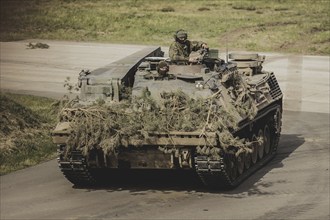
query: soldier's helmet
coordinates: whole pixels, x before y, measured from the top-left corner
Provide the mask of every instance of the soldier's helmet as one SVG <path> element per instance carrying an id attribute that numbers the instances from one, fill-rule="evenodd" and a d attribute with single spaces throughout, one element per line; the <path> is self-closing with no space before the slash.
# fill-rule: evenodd
<path id="1" fill-rule="evenodd" d="M 165 76 L 169 70 L 169 66 L 168 66 L 167 62 L 163 61 L 160 61 L 157 68 L 158 73 L 162 76 Z"/>
<path id="2" fill-rule="evenodd" d="M 179 29 L 181 30 L 176 31 L 174 35 L 175 40 L 178 40 L 183 41 L 187 40 L 188 36 L 187 32 L 185 30 Z"/>

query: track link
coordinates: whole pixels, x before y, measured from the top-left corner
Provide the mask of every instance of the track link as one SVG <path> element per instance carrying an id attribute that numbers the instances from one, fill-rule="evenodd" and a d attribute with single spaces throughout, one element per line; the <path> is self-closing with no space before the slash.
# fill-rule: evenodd
<path id="1" fill-rule="evenodd" d="M 65 145 L 58 145 L 58 163 L 61 170 L 65 177 L 72 183 L 77 186 L 91 186 L 96 184 L 96 180 L 92 172 L 88 167 L 88 165 L 86 161 L 86 158 L 82 155 L 81 151 L 75 150 L 70 151 L 70 152 L 66 157 L 65 154 Z"/>

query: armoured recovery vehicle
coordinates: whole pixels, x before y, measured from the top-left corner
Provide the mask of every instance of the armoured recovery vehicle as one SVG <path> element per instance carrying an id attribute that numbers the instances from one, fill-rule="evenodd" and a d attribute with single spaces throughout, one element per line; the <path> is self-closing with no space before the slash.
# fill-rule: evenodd
<path id="1" fill-rule="evenodd" d="M 194 170 L 198 175 L 205 186 L 219 188 L 231 188 L 236 186 L 258 169 L 273 158 L 277 150 L 281 129 L 282 105 L 282 93 L 273 72 L 264 71 L 262 67 L 265 57 L 258 54 L 232 53 L 224 60 L 219 58 L 218 51 L 214 49 L 197 51 L 190 55 L 198 59 L 198 63 L 177 62 L 165 57 L 160 48 L 154 47 L 144 49 L 123 59 L 93 71 L 82 71 L 77 79 L 80 92 L 79 101 L 72 107 L 64 109 L 60 121 L 52 133 L 54 142 L 58 145 L 58 160 L 59 166 L 65 177 L 74 184 L 80 186 L 90 186 L 103 181 L 95 176 L 94 172 L 100 169 L 180 169 Z M 164 117 L 160 127 L 155 126 L 151 128 L 138 123 L 157 120 L 157 117 Z M 140 135 L 132 134 L 132 129 L 125 130 L 128 125 L 132 125 Z M 150 101 L 142 104 L 141 93 Z M 115 120 L 120 117 L 125 121 L 125 125 Z M 108 117 L 113 117 L 108 123 L 108 127 L 104 126 Z M 125 117 L 133 114 L 130 121 Z M 98 111 L 101 107 L 108 110 Z M 81 120 L 88 117 L 91 121 Z M 171 115 L 167 114 L 170 107 Z"/>

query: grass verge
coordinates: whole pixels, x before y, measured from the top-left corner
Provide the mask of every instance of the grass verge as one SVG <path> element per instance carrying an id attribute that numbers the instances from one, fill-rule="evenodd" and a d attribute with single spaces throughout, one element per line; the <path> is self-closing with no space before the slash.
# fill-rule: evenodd
<path id="1" fill-rule="evenodd" d="M 114 1 L 100 0 L 96 1 L 82 0 L 33 0 L 25 1 L 1 0 L 1 25 L 0 40 L 5 41 L 32 38 L 83 41 L 93 41 L 117 43 L 131 43 L 140 44 L 167 45 L 171 44 L 173 32 L 182 28 L 188 30 L 190 39 L 203 40 L 208 42 L 210 46 L 225 50 L 227 44 L 230 49 L 237 49 L 251 51 L 271 51 L 326 55 L 330 55 L 330 5 L 328 0 L 274 0 L 270 1 L 254 0 L 217 0 L 190 1 L 182 0 L 171 1 L 152 0 L 128 0 Z"/>
<path id="2" fill-rule="evenodd" d="M 47 98 L 38 97 L 26 95 L 20 95 L 5 93 L 1 93 L 0 98 L 0 175 L 3 175 L 13 171 L 37 164 L 44 161 L 55 158 L 56 154 L 56 147 L 52 142 L 50 134 L 51 129 L 55 126 L 57 107 L 53 107 L 54 100 Z"/>

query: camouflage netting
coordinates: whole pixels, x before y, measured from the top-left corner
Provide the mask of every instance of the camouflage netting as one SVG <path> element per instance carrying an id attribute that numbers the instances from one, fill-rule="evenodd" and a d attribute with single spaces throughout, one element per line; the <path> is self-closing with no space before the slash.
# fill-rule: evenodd
<path id="1" fill-rule="evenodd" d="M 68 139 L 67 144 L 70 148 L 80 149 L 86 156 L 90 150 L 95 148 L 102 149 L 105 155 L 115 154 L 120 147 L 127 147 L 127 139 L 136 140 L 135 144 L 138 148 L 141 144 L 138 140 L 145 140 L 150 132 L 195 131 L 200 132 L 201 136 L 206 136 L 206 132 L 216 132 L 223 150 L 231 151 L 237 155 L 242 152 L 250 151 L 249 147 L 251 143 L 239 138 L 235 138 L 230 131 L 234 130 L 237 126 L 237 122 L 233 113 L 225 109 L 219 105 L 218 101 L 220 93 L 215 94 L 207 100 L 190 98 L 181 91 L 164 93 L 161 94 L 162 102 L 156 102 L 150 95 L 149 91 L 146 89 L 141 96 L 136 98 L 108 106 L 103 104 L 97 104 L 85 107 L 67 107 L 63 109 L 60 115 L 60 121 L 71 121 L 72 131 Z M 242 105 L 236 105 L 236 111 L 247 117 L 254 117 L 255 112 L 251 113 L 251 99 L 246 98 Z M 197 152 L 205 155 L 218 154 L 220 150 L 217 146 L 210 147 L 204 146 L 197 146 Z M 159 148 L 160 150 L 165 149 L 164 146 Z"/>

